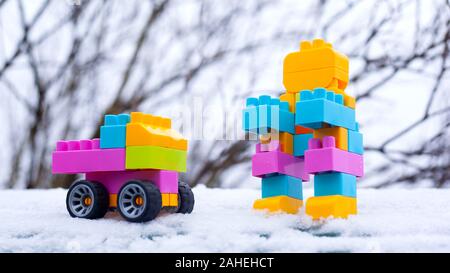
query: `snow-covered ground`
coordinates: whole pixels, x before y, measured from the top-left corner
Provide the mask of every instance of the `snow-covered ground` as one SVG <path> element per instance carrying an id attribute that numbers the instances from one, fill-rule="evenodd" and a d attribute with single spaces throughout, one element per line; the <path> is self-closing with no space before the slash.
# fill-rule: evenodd
<path id="1" fill-rule="evenodd" d="M 196 198 L 196 206 L 192 215 L 162 215 L 152 222 L 145 224 L 134 224 L 126 222 L 116 215 L 109 213 L 105 219 L 95 220 L 72 219 L 65 210 L 65 190 L 59 189 L 54 190 L 10 191 L 0 191 L 0 252 L 258 252 L 450 252 L 450 190 L 418 189 L 359 190 L 359 215 L 348 220 L 331 220 L 321 223 L 314 223 L 302 212 L 297 215 L 269 215 L 251 210 L 252 202 L 259 196 L 259 191 L 248 189 L 209 189 L 197 186 L 194 190 Z M 311 192 L 307 190 L 305 196 L 310 196 Z"/>

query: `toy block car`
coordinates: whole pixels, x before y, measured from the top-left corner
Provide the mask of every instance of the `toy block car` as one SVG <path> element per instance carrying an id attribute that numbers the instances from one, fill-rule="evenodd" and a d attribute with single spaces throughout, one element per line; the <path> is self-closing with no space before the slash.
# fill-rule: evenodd
<path id="1" fill-rule="evenodd" d="M 91 219 L 101 218 L 110 210 L 116 210 L 127 220 L 131 222 L 146 222 L 154 219 L 162 210 L 177 213 L 191 213 L 195 202 L 193 192 L 187 183 L 179 182 L 178 173 L 186 171 L 187 148 L 187 140 L 172 129 L 170 119 L 135 112 L 130 115 L 105 115 L 105 122 L 100 131 L 100 139 L 86 140 L 58 141 L 55 150 L 52 155 L 52 173 L 57 174 L 76 174 L 83 173 L 85 178 L 72 184 L 68 191 L 66 201 L 67 210 L 72 217 Z"/>

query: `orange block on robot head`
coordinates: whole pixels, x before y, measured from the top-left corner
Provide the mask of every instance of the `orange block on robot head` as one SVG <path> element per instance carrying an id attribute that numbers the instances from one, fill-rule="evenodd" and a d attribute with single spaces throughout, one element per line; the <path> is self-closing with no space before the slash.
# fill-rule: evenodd
<path id="1" fill-rule="evenodd" d="M 303 90 L 313 90 L 314 88 L 321 87 L 332 89 L 337 92 L 343 93 L 349 81 L 349 61 L 346 56 L 334 50 L 330 44 L 321 39 L 316 39 L 311 42 L 307 41 L 301 42 L 299 51 L 288 54 L 284 61 L 283 83 L 288 93 L 296 93 Z"/>

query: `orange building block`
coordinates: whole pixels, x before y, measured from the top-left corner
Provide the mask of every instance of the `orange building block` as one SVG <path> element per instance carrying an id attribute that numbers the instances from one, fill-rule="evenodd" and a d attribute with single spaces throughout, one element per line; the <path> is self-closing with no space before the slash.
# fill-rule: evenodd
<path id="1" fill-rule="evenodd" d="M 171 128 L 171 120 L 169 119 L 138 112 L 131 112 L 131 121 L 127 124 L 126 133 L 126 146 L 156 146 L 181 150 L 187 150 L 188 141 L 177 132 Z"/>
<path id="2" fill-rule="evenodd" d="M 332 136 L 335 138 L 336 142 L 336 147 L 342 150 L 348 151 L 348 131 L 346 128 L 340 127 L 331 127 L 329 128 L 323 128 L 314 130 L 313 137 L 315 138 L 319 138 L 321 139 L 326 136 Z"/>
<path id="3" fill-rule="evenodd" d="M 283 83 L 288 93 L 296 93 L 302 90 L 313 90 L 314 88 L 331 86 L 333 81 L 337 81 L 339 90 L 345 90 L 349 80 L 349 61 L 346 56 L 334 50 L 331 44 L 321 39 L 316 39 L 312 41 L 302 41 L 298 52 L 291 53 L 287 55 L 284 61 Z"/>
<path id="4" fill-rule="evenodd" d="M 355 98 L 345 93 L 344 90 L 340 89 L 339 89 L 337 80 L 333 80 L 330 85 L 325 87 L 326 89 L 334 92 L 338 94 L 342 94 L 344 97 L 344 105 L 353 109 L 355 109 L 356 105 L 356 101 Z"/>
<path id="5" fill-rule="evenodd" d="M 162 207 L 166 207 L 170 206 L 170 194 L 168 193 L 162 193 L 161 196 L 162 203 Z"/>
<path id="6" fill-rule="evenodd" d="M 281 146 L 281 151 L 288 154 L 293 154 L 293 135 L 286 132 L 281 132 L 279 135 L 279 139 Z"/>
<path id="7" fill-rule="evenodd" d="M 169 193 L 169 198 L 170 206 L 176 206 L 174 207 L 178 206 L 178 194 L 171 193 L 170 195 Z"/>
<path id="8" fill-rule="evenodd" d="M 113 207 L 111 208 L 117 207 L 117 194 L 110 194 L 109 197 L 109 207 Z"/>
<path id="9" fill-rule="evenodd" d="M 161 194 L 162 200 L 162 207 L 167 207 L 172 206 L 170 207 L 176 206 L 174 207 L 178 206 L 178 194 L 174 193 L 163 193 Z"/>
<path id="10" fill-rule="evenodd" d="M 344 104 L 349 107 L 355 109 L 355 99 L 345 93 L 345 88 L 347 87 L 349 79 L 349 61 L 347 57 L 333 49 L 332 45 L 321 39 L 316 39 L 312 41 L 301 41 L 299 52 L 294 52 L 287 55 L 284 61 L 283 82 L 288 93 L 297 93 L 303 90 L 312 90 L 318 87 L 322 87 L 344 95 Z"/>

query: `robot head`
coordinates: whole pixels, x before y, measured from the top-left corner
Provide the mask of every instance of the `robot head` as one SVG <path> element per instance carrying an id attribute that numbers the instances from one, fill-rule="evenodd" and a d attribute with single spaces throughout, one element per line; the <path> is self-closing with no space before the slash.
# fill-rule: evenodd
<path id="1" fill-rule="evenodd" d="M 288 93 L 296 93 L 302 90 L 311 90 L 318 87 L 330 89 L 334 91 L 343 93 L 348 83 L 349 77 L 349 61 L 346 56 L 334 50 L 330 44 L 321 39 L 316 39 L 312 41 L 301 41 L 299 52 L 294 52 L 287 55 L 284 61 L 283 83 Z"/>

